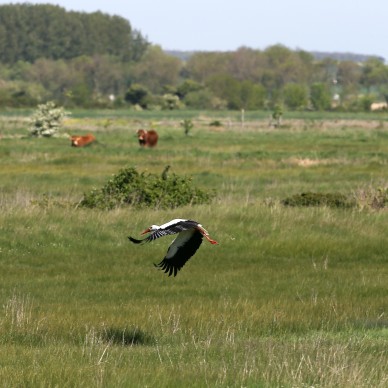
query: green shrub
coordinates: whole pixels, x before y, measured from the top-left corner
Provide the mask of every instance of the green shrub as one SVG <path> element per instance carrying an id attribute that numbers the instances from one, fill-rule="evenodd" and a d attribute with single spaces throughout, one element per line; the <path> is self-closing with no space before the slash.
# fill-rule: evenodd
<path id="1" fill-rule="evenodd" d="M 184 132 L 186 136 L 189 135 L 190 131 L 194 125 L 190 119 L 183 119 L 185 120 L 181 121 L 180 125 L 184 128 Z"/>
<path id="2" fill-rule="evenodd" d="M 218 120 L 215 120 L 211 122 L 210 121 L 209 126 L 220 127 L 222 126 L 222 122 Z"/>
<path id="3" fill-rule="evenodd" d="M 108 210 L 124 206 L 159 208 L 165 209 L 178 207 L 191 204 L 192 205 L 207 203 L 211 201 L 213 194 L 202 191 L 194 186 L 191 179 L 186 177 L 180 177 L 174 174 L 166 174 L 158 175 L 150 173 L 140 173 L 133 167 L 122 169 L 100 189 L 94 189 L 90 193 L 85 194 L 79 205 L 81 207 L 92 208 L 96 208 Z"/>
<path id="4" fill-rule="evenodd" d="M 282 204 L 286 206 L 302 207 L 317 206 L 325 206 L 339 208 L 350 208 L 356 206 L 356 201 L 353 199 L 351 199 L 344 195 L 339 193 L 325 193 L 305 192 L 307 193 L 296 194 L 281 201 Z"/>

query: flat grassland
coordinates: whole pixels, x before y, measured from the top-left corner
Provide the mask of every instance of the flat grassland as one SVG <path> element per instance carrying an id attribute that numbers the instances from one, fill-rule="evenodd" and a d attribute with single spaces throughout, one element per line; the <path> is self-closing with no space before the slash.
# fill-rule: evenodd
<path id="1" fill-rule="evenodd" d="M 0 386 L 85 387 L 203 387 L 207 386 L 254 387 L 386 387 L 388 383 L 388 211 L 370 206 L 370 199 L 377 190 L 388 186 L 388 119 L 386 115 L 361 117 L 305 116 L 284 120 L 282 128 L 270 128 L 266 116 L 247 116 L 242 125 L 237 114 L 209 114 L 101 112 L 75 112 L 64 123 L 63 137 L 38 139 L 27 137 L 27 115 L 4 113 L 0 118 Z M 210 205 L 190 206 L 171 210 L 122 208 L 111 211 L 81 209 L 76 206 L 86 192 L 100 187 L 122 168 L 134 166 L 140 171 L 161 173 L 166 165 L 171 165 L 171 173 L 192 177 L 194 184 L 205 190 L 216 190 L 217 196 Z M 135 236 L 151 224 L 160 224 L 174 218 L 191 218 L 200 221 L 221 245 L 213 246 L 206 242 L 174 279 L 152 267 L 161 260 L 172 238 L 166 237 L 146 246 L 134 246 L 127 241 L 128 234 Z M 284 207 L 280 201 L 291 195 L 309 191 L 327 193 L 339 192 L 357 198 L 359 206 L 351 209 L 320 207 Z M 136 129 L 153 127 L 159 132 L 160 140 L 156 149 L 140 149 L 135 134 Z M 66 134 L 83 134 L 94 133 L 99 142 L 87 148 L 72 148 Z M 191 118 L 195 126 L 186 137 L 179 121 L 183 118 Z M 222 126 L 209 126 L 217 118 Z"/>

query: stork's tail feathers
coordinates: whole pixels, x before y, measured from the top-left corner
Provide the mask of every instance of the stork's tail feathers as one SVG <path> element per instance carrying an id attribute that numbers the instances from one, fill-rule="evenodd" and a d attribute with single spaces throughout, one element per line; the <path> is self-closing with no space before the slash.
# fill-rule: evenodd
<path id="1" fill-rule="evenodd" d="M 134 238 L 133 238 L 130 236 L 128 236 L 128 239 L 132 242 L 136 244 L 141 244 L 146 242 L 148 240 L 146 239 L 139 240 Z"/>

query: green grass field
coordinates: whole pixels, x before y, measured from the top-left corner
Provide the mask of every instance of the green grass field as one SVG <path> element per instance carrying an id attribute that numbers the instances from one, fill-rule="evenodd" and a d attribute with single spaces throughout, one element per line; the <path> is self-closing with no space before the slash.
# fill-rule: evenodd
<path id="1" fill-rule="evenodd" d="M 388 187 L 388 124 L 386 115 L 359 117 L 306 114 L 285 119 L 281 129 L 269 128 L 266 114 L 247 115 L 243 126 L 237 113 L 136 113 L 79 111 L 66 120 L 62 138 L 37 139 L 27 137 L 27 115 L 9 111 L 0 116 L 0 183 L 0 386 L 83 387 L 382 387 L 388 386 L 388 211 L 368 206 L 368 196 L 380 187 Z M 217 195 L 212 204 L 168 210 L 126 208 L 104 211 L 76 208 L 84 193 L 101 186 L 122 168 L 134 166 L 140 171 L 161 173 L 167 164 L 171 165 L 171 172 L 192 177 L 195 184 L 204 190 L 216 190 Z M 174 218 L 192 218 L 199 221 L 220 244 L 214 247 L 206 242 L 175 278 L 170 278 L 152 266 L 162 259 L 172 238 L 166 237 L 144 247 L 129 244 L 127 235 L 135 236 L 151 224 L 160 224 Z M 280 201 L 291 195 L 307 191 L 338 192 L 358 198 L 359 206 L 351 209 L 320 207 L 284 207 Z M 160 137 L 157 149 L 139 149 L 135 133 L 138 128 L 157 128 Z M 100 143 L 82 149 L 72 148 L 65 134 L 84 134 L 93 132 Z M 190 136 L 185 136 L 179 120 L 190 117 L 195 124 Z M 223 127 L 210 127 L 208 123 L 215 119 L 221 120 Z"/>

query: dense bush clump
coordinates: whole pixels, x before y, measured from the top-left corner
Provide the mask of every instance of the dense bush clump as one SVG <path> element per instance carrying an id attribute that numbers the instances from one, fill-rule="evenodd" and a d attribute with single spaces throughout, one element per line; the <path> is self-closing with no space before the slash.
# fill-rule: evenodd
<path id="1" fill-rule="evenodd" d="M 338 208 L 350 208 L 356 206 L 356 201 L 342 194 L 338 193 L 327 193 L 305 192 L 307 193 L 296 194 L 281 201 L 283 205 L 290 206 L 298 207 L 319 206 L 324 206 Z"/>
<path id="2" fill-rule="evenodd" d="M 175 208 L 190 204 L 194 205 L 199 204 L 209 203 L 213 196 L 211 193 L 205 192 L 195 187 L 190 178 L 184 177 L 180 177 L 174 174 L 167 175 L 167 174 L 158 175 L 150 173 L 140 173 L 134 168 L 127 168 L 121 170 L 100 189 L 94 189 L 90 193 L 85 194 L 79 205 L 80 207 L 95 208 L 108 210 L 124 206 L 146 207 L 157 208 Z"/>
<path id="3" fill-rule="evenodd" d="M 66 115 L 66 113 L 62 107 L 57 107 L 54 102 L 50 101 L 45 104 L 40 104 L 37 108 L 30 120 L 30 128 L 29 128 L 31 136 L 40 137 L 48 137 L 55 136 L 60 128 L 63 120 Z"/>

